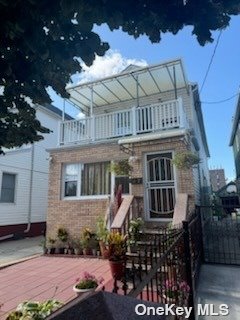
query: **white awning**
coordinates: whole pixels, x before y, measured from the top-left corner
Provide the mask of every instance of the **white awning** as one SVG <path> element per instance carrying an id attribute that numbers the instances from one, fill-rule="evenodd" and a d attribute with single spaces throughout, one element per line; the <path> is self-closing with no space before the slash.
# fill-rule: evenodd
<path id="1" fill-rule="evenodd" d="M 93 107 L 98 107 L 119 102 L 125 102 L 131 100 L 149 96 L 155 94 L 174 90 L 176 95 L 179 88 L 186 88 L 188 91 L 188 84 L 181 59 L 178 59 L 155 65 L 138 68 L 134 70 L 122 72 L 122 73 L 105 78 L 90 82 L 72 86 L 67 88 L 71 98 L 69 100 L 83 111 L 88 113 L 91 106 L 91 96 L 92 100 Z"/>

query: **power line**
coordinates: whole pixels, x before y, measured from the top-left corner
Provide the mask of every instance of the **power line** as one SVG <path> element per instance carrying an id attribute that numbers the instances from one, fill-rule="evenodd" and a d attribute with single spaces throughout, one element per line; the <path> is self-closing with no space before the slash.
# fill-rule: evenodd
<path id="1" fill-rule="evenodd" d="M 202 85 L 200 90 L 200 94 L 202 91 L 204 86 L 209 72 L 214 58 L 219 42 L 220 38 L 222 34 L 222 30 L 221 30 L 218 36 L 216 44 L 212 55 L 207 69 Z"/>
<path id="2" fill-rule="evenodd" d="M 206 104 L 216 104 L 223 103 L 230 100 L 239 95 L 239 93 L 237 93 L 233 95 L 228 98 L 222 100 L 216 101 L 201 101 L 201 103 Z"/>

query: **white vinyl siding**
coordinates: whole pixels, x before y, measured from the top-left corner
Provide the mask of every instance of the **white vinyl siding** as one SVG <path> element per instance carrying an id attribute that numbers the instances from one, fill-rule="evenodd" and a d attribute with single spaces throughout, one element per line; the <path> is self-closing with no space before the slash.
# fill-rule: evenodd
<path id="1" fill-rule="evenodd" d="M 26 224 L 28 221 L 28 214 L 31 213 L 31 222 L 42 222 L 46 221 L 47 206 L 48 200 L 48 185 L 49 159 L 49 154 L 45 149 L 57 147 L 59 125 L 62 117 L 50 113 L 42 108 L 37 110 L 37 119 L 41 121 L 42 125 L 52 130 L 51 134 L 43 134 L 44 139 L 34 144 L 33 166 L 31 165 L 32 159 L 32 145 L 27 145 L 20 148 L 5 150 L 5 155 L 0 155 L 0 189 L 2 184 L 2 176 L 4 172 L 16 174 L 16 186 L 14 198 L 14 203 L 6 203 L 0 202 L 0 226 L 9 225 Z M 31 169 L 33 182 L 32 185 L 32 200 L 30 203 L 30 191 Z"/>

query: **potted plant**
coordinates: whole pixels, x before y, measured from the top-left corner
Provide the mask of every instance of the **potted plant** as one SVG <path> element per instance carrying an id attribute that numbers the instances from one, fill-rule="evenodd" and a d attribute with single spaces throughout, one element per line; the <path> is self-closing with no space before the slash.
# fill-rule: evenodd
<path id="1" fill-rule="evenodd" d="M 40 246 L 42 246 L 43 250 L 43 254 L 47 254 L 48 253 L 48 249 L 46 243 L 46 238 L 45 238 L 41 241 Z"/>
<path id="2" fill-rule="evenodd" d="M 167 279 L 163 287 L 163 298 L 169 303 L 174 303 L 177 301 L 176 300 L 181 303 L 184 303 L 187 299 L 190 291 L 190 287 L 188 285 L 186 281 L 183 281 L 179 282 L 175 280 L 173 280 Z"/>
<path id="3" fill-rule="evenodd" d="M 73 246 L 74 254 L 77 255 L 81 255 L 82 253 L 82 242 L 80 237 L 74 237 L 73 242 Z"/>
<path id="4" fill-rule="evenodd" d="M 91 291 L 95 291 L 96 288 L 104 281 L 103 278 L 98 279 L 93 275 L 87 272 L 84 272 L 83 276 L 81 278 L 77 278 L 76 280 L 76 284 L 73 287 L 73 291 L 77 293 L 78 295 L 85 292 Z"/>
<path id="5" fill-rule="evenodd" d="M 55 253 L 55 245 L 54 247 L 56 240 L 56 239 L 49 237 L 48 240 L 48 246 L 47 244 L 48 249 L 48 253 L 53 254 Z"/>
<path id="6" fill-rule="evenodd" d="M 199 156 L 195 154 L 190 151 L 186 151 L 186 152 L 177 153 L 172 160 L 172 163 L 179 169 L 189 169 L 193 166 L 199 164 L 200 160 Z"/>
<path id="7" fill-rule="evenodd" d="M 112 275 L 114 279 L 118 280 L 122 279 L 122 278 L 124 274 L 124 263 L 126 251 L 126 245 L 127 237 L 122 235 L 118 232 L 111 232 L 108 237 L 109 255 L 109 260 L 110 268 Z"/>
<path id="8" fill-rule="evenodd" d="M 83 254 L 86 255 L 92 255 L 92 251 L 90 245 L 90 239 L 92 238 L 93 234 L 90 228 L 86 227 L 83 230 L 81 241 L 82 241 Z"/>
<path id="9" fill-rule="evenodd" d="M 140 232 L 144 224 L 144 222 L 141 217 L 140 217 L 130 220 L 128 234 L 128 243 L 131 250 L 132 247 L 133 251 L 135 249 L 134 246 L 136 246 L 137 241 L 139 241 L 141 237 L 141 233 Z"/>
<path id="10" fill-rule="evenodd" d="M 18 305 L 15 311 L 13 311 L 7 316 L 6 320 L 10 320 L 35 319 L 44 319 L 46 318 L 52 313 L 58 309 L 64 304 L 56 300 L 51 299 L 44 302 L 26 301 Z"/>
<path id="11" fill-rule="evenodd" d="M 108 229 L 107 229 L 105 220 L 103 216 L 99 216 L 97 219 L 97 223 L 96 232 L 97 238 L 99 242 L 99 244 L 101 255 L 104 259 L 108 258 L 108 254 L 107 241 L 109 233 Z"/>
<path id="12" fill-rule="evenodd" d="M 92 234 L 91 238 L 89 240 L 89 246 L 92 251 L 92 255 L 97 256 L 97 252 L 99 247 L 99 244 L 97 239 L 96 234 Z"/>
<path id="13" fill-rule="evenodd" d="M 60 243 L 63 243 L 63 245 L 60 249 L 60 251 L 59 249 L 60 253 L 64 253 L 64 249 L 66 245 L 66 243 L 68 240 L 69 236 L 68 232 L 64 227 L 60 227 L 59 229 L 58 227 L 57 235 L 58 239 L 62 242 Z"/>
<path id="14" fill-rule="evenodd" d="M 110 171 L 114 173 L 118 176 L 124 175 L 128 175 L 132 172 L 133 168 L 129 163 L 128 159 L 124 159 L 126 160 L 122 160 L 115 162 L 113 162 L 110 167 Z"/>

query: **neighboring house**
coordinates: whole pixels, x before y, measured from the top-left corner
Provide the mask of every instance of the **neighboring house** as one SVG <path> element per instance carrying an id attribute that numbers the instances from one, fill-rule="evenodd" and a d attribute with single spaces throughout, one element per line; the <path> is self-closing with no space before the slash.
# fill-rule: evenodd
<path id="1" fill-rule="evenodd" d="M 221 204 L 223 207 L 226 213 L 230 213 L 234 211 L 234 209 L 239 208 L 240 206 L 240 200 L 238 195 L 236 191 L 237 191 L 236 183 L 232 181 L 230 181 L 230 182 L 217 191 L 215 194 L 221 200 Z"/>
<path id="2" fill-rule="evenodd" d="M 233 121 L 232 134 L 231 132 L 230 144 L 233 148 L 235 165 L 236 171 L 236 183 L 238 187 L 238 191 L 240 195 L 240 96 L 239 94 L 238 98 L 235 115 L 234 116 Z"/>
<path id="3" fill-rule="evenodd" d="M 59 109 L 51 105 L 44 106 L 36 106 L 36 113 L 37 119 L 41 121 L 42 125 L 52 130 L 51 134 L 44 134 L 44 139 L 31 145 L 25 145 L 19 148 L 9 149 L 5 149 L 5 155 L 0 155 L 0 238 L 23 234 L 32 236 L 44 233 L 45 229 L 48 194 L 49 155 L 46 151 L 46 148 L 54 147 L 58 143 L 59 127 L 62 115 Z M 72 118 L 67 116 L 69 120 Z"/>
<path id="4" fill-rule="evenodd" d="M 49 150 L 52 161 L 50 165 L 49 198 L 47 225 L 48 236 L 56 237 L 57 227 L 64 226 L 76 236 L 84 226 L 94 227 L 97 216 L 105 213 L 109 204 L 109 196 L 113 194 L 114 186 L 121 182 L 124 186 L 124 193 L 133 195 L 137 199 L 138 207 L 138 214 L 143 217 L 145 221 L 156 223 L 168 222 L 172 220 L 176 199 L 179 193 L 185 193 L 189 195 L 189 203 L 190 209 L 199 204 L 209 190 L 210 185 L 207 161 L 209 154 L 206 138 L 197 84 L 188 82 L 180 59 L 142 68 L 132 67 L 117 75 L 68 88 L 70 99 L 86 116 L 82 120 L 62 121 L 60 146 Z M 183 152 L 189 150 L 199 155 L 201 162 L 195 168 L 178 170 L 171 161 L 175 154 Z M 117 162 L 124 159 L 129 159 L 133 168 L 130 178 L 126 176 L 116 176 L 109 171 L 110 163 Z"/>
<path id="5" fill-rule="evenodd" d="M 209 169 L 210 177 L 210 181 L 213 193 L 224 187 L 226 184 L 225 174 L 224 169 L 211 169 L 210 171 Z"/>

